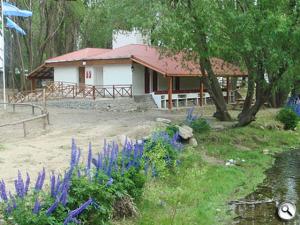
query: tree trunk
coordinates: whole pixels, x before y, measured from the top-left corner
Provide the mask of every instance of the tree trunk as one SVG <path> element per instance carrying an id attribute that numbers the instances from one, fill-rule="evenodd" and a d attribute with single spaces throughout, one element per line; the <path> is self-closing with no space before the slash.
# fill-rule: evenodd
<path id="1" fill-rule="evenodd" d="M 216 118 L 222 121 L 231 121 L 232 119 L 227 109 L 227 106 L 224 98 L 223 93 L 217 78 L 214 73 L 212 67 L 209 57 L 203 56 L 201 53 L 207 54 L 209 51 L 206 40 L 206 36 L 204 33 L 200 32 L 200 37 L 198 43 L 200 58 L 200 66 L 201 72 L 204 77 L 204 83 L 210 95 L 211 96 L 216 107 L 216 112 L 214 115 Z"/>

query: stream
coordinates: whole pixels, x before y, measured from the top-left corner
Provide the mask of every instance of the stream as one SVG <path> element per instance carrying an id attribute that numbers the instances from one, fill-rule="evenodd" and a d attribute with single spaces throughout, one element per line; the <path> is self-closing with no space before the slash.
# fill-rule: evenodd
<path id="1" fill-rule="evenodd" d="M 266 178 L 261 185 L 258 186 L 257 190 L 246 197 L 243 201 L 249 202 L 256 201 L 262 201 L 270 199 L 276 200 L 275 202 L 258 204 L 249 204 L 233 205 L 233 209 L 238 216 L 234 219 L 234 224 L 247 225 L 279 225 L 283 224 L 294 225 L 300 225 L 300 150 L 293 150 L 291 151 L 282 153 L 277 155 L 274 166 L 266 172 Z M 287 201 L 293 202 L 297 207 L 296 215 L 293 220 L 286 222 L 281 220 L 277 215 L 277 210 L 276 203 L 281 203 Z"/>

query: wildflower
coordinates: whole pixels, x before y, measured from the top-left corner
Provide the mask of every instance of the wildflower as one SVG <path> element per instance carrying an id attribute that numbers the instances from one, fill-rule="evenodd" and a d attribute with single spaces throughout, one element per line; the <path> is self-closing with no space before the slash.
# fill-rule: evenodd
<path id="1" fill-rule="evenodd" d="M 28 191 L 30 183 L 30 177 L 28 173 L 26 173 L 27 178 L 26 176 L 26 178 L 24 191 L 25 195 L 29 192 Z"/>
<path id="2" fill-rule="evenodd" d="M 38 214 L 41 208 L 41 205 L 38 199 L 39 198 L 36 198 L 33 210 L 33 214 Z"/>
<path id="3" fill-rule="evenodd" d="M 0 195 L 3 200 L 3 201 L 7 202 L 8 200 L 6 189 L 6 186 L 4 181 L 2 178 L 2 181 L 0 183 Z"/>
<path id="4" fill-rule="evenodd" d="M 111 186 L 112 185 L 114 180 L 112 179 L 114 178 L 110 178 L 106 184 L 107 186 Z"/>
<path id="5" fill-rule="evenodd" d="M 68 225 L 67 224 L 74 221 L 75 217 L 76 217 L 80 214 L 93 202 L 91 198 L 88 201 L 83 204 L 78 208 L 70 212 L 64 222 L 64 225 Z"/>
<path id="6" fill-rule="evenodd" d="M 46 215 L 49 216 L 54 212 L 57 207 L 59 203 L 59 201 L 57 198 L 54 203 L 50 206 L 46 212 Z"/>

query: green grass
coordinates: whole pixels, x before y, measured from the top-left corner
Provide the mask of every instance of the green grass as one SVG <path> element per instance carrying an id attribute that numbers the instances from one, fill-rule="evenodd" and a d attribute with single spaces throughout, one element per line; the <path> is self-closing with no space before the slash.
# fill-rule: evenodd
<path id="1" fill-rule="evenodd" d="M 273 124 L 278 125 L 273 120 L 274 114 L 260 115 L 260 119 L 248 127 L 231 129 L 219 132 L 213 131 L 207 134 L 196 135 L 200 146 L 195 149 L 190 148 L 186 149 L 182 156 L 182 163 L 176 172 L 164 179 L 157 179 L 149 180 L 146 186 L 142 200 L 138 205 L 140 213 L 139 217 L 135 219 L 116 222 L 118 224 L 139 224 L 143 225 L 158 224 L 166 225 L 171 224 L 198 224 L 229 224 L 234 215 L 229 209 L 228 201 L 239 199 L 254 191 L 257 185 L 263 181 L 264 177 L 264 171 L 271 166 L 274 160 L 273 153 L 283 151 L 300 145 L 299 131 L 293 132 L 274 129 L 269 130 L 261 127 L 263 125 Z M 237 166 L 226 166 L 221 162 L 229 159 L 245 159 Z M 203 156 L 203 152 L 210 157 L 216 159 L 215 161 L 207 162 Z M 264 154 L 263 149 L 268 149 L 270 154 Z"/>

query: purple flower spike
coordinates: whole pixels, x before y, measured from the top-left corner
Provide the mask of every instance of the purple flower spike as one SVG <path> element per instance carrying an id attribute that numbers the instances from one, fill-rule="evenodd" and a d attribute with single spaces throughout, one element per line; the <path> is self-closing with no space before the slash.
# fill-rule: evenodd
<path id="1" fill-rule="evenodd" d="M 88 157 L 87 166 L 88 174 L 90 169 L 91 169 L 92 155 L 92 148 L 91 143 L 89 143 L 88 152 Z"/>
<path id="2" fill-rule="evenodd" d="M 30 183 L 30 177 L 28 173 L 26 173 L 27 178 L 26 176 L 25 188 L 24 190 L 25 196 L 28 192 L 28 191 Z"/>
<path id="3" fill-rule="evenodd" d="M 41 208 L 41 205 L 38 199 L 36 199 L 35 202 L 33 210 L 33 214 L 38 214 Z"/>
<path id="4" fill-rule="evenodd" d="M 106 184 L 107 186 L 111 186 L 112 185 L 114 180 L 112 179 L 114 178 L 110 178 Z"/>
<path id="5" fill-rule="evenodd" d="M 46 210 L 46 215 L 49 216 L 54 212 L 57 207 L 59 203 L 59 201 L 57 198 L 56 201 L 49 207 L 51 208 L 48 208 L 47 212 Z"/>
<path id="6" fill-rule="evenodd" d="M 0 183 L 0 195 L 3 201 L 7 202 L 8 200 L 6 189 L 6 185 L 3 179 L 2 180 Z"/>
<path id="7" fill-rule="evenodd" d="M 93 202 L 91 198 L 88 201 L 83 204 L 78 208 L 74 210 L 69 213 L 67 218 L 65 219 L 64 224 L 64 225 L 68 225 L 67 224 L 74 221 L 75 217 L 76 217 L 81 213 Z"/>
<path id="8" fill-rule="evenodd" d="M 52 197 L 55 197 L 55 193 L 56 181 L 56 177 L 53 171 L 52 174 L 50 178 L 50 193 Z"/>

